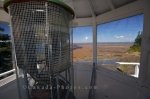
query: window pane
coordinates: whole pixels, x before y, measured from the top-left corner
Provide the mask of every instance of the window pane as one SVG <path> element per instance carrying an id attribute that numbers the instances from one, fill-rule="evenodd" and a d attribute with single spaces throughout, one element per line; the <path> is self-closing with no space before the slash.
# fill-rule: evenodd
<path id="1" fill-rule="evenodd" d="M 10 28 L 8 23 L 0 22 L 0 73 L 2 73 L 8 71 L 12 69 L 12 62 L 11 53 L 11 49 L 10 34 Z"/>
<path id="2" fill-rule="evenodd" d="M 76 61 L 91 61 L 92 59 L 92 27 L 90 26 L 86 26 L 88 27 L 77 27 L 73 29 L 73 47 L 74 45 L 73 54 L 73 60 Z"/>
<path id="3" fill-rule="evenodd" d="M 98 43 L 97 47 L 98 55 L 98 65 L 103 67 L 114 71 L 121 72 L 128 75 L 135 75 L 136 72 L 138 72 L 136 66 L 138 66 L 140 61 L 140 53 L 141 43 L 141 39 L 143 28 L 143 14 L 141 15 L 139 15 L 111 22 L 99 25 L 98 26 L 98 32 L 97 39 Z"/>

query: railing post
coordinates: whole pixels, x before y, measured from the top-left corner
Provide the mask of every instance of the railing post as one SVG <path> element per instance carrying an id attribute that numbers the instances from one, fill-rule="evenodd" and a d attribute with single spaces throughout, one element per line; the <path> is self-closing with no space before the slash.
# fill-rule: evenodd
<path id="1" fill-rule="evenodd" d="M 136 65 L 135 68 L 135 77 L 138 77 L 139 75 L 139 65 Z"/>
<path id="2" fill-rule="evenodd" d="M 95 89 L 94 88 L 96 80 L 96 73 L 97 59 L 97 30 L 96 19 L 97 18 L 93 17 L 93 66 L 91 80 L 90 86 L 91 88 L 89 91 L 88 99 L 95 99 Z"/>

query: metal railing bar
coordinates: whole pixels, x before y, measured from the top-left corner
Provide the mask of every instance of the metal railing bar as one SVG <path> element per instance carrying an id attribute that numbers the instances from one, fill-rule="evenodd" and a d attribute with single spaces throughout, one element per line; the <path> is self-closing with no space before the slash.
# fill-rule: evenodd
<path id="1" fill-rule="evenodd" d="M 92 75 L 91 78 L 90 87 L 91 87 L 89 91 L 88 98 L 89 99 L 95 99 L 95 91 L 94 87 L 96 83 L 96 66 L 95 65 L 97 64 L 93 63 Z"/>
<path id="2" fill-rule="evenodd" d="M 130 62 L 116 62 L 117 64 L 126 65 L 140 65 L 140 63 Z"/>
<path id="3" fill-rule="evenodd" d="M 15 69 L 13 69 L 11 70 L 0 74 L 0 78 L 1 77 L 5 76 L 11 73 L 14 73 L 15 71 Z"/>

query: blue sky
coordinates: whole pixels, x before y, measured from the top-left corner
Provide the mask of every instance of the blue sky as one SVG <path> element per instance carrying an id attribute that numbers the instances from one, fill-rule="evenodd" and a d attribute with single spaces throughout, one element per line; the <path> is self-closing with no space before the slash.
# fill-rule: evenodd
<path id="1" fill-rule="evenodd" d="M 136 16 L 130 17 L 123 19 L 107 23 L 99 25 L 98 24 L 97 31 L 97 41 L 100 42 L 134 42 L 135 39 L 139 31 L 143 31 L 143 16 L 144 18 L 143 13 L 142 15 L 138 15 Z M 90 26 L 86 26 L 88 27 L 77 27 L 73 29 L 74 43 L 91 43 L 92 41 L 92 27 Z"/>
<path id="2" fill-rule="evenodd" d="M 139 15 L 123 19 L 107 23 L 103 24 L 97 26 L 97 41 L 100 42 L 133 42 L 136 37 L 138 33 L 138 32 L 143 30 L 143 16 L 144 18 L 143 14 L 141 15 Z M 85 27 L 79 27 L 73 28 L 73 42 L 76 43 L 92 43 L 92 38 L 93 40 L 92 33 L 92 28 L 91 26 L 87 26 Z M 10 34 L 9 24 L 1 22 L 0 23 L 0 27 L 4 28 L 5 31 L 2 33 L 6 34 Z"/>
<path id="3" fill-rule="evenodd" d="M 9 25 L 8 23 L 0 22 L 0 27 L 4 29 L 4 32 L 1 33 L 5 34 L 10 34 L 10 30 Z"/>
<path id="4" fill-rule="evenodd" d="M 91 26 L 87 26 L 85 27 L 79 27 L 73 28 L 73 42 L 76 43 L 91 43 L 92 41 L 92 27 Z"/>

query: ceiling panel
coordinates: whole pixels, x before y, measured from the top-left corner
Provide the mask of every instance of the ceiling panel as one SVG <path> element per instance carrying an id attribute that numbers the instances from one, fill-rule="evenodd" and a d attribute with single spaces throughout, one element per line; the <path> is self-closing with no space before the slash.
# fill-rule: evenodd
<path id="1" fill-rule="evenodd" d="M 89 5 L 88 0 L 74 0 L 74 9 L 76 13 L 76 17 L 80 17 L 81 18 L 86 17 L 90 17 L 91 15 L 91 13 Z"/>
<path id="2" fill-rule="evenodd" d="M 112 0 L 113 3 L 116 7 L 117 8 L 127 4 L 138 0 Z"/>
<path id="3" fill-rule="evenodd" d="M 90 8 L 88 1 L 89 0 L 63 0 L 63 1 L 73 8 L 75 12 L 76 16 L 76 18 L 85 18 L 90 17 L 92 16 Z M 105 13 L 112 10 L 110 4 L 108 2 L 109 0 L 95 0 L 91 0 L 92 4 L 90 5 L 93 5 L 94 11 L 95 14 L 98 15 Z M 132 2 L 137 1 L 135 0 L 110 0 L 112 3 L 113 4 L 115 8 L 117 8 Z M 2 1 L 4 0 L 0 0 L 0 7 L 2 8 L 3 3 Z M 0 14 L 2 14 L 1 12 Z"/>
<path id="4" fill-rule="evenodd" d="M 9 14 L 4 11 L 5 10 L 0 9 L 0 23 L 1 21 L 4 22 L 8 22 L 9 23 L 10 18 Z"/>
<path id="5" fill-rule="evenodd" d="M 95 11 L 96 15 L 98 15 L 106 12 L 111 10 L 110 6 L 108 4 L 107 0 L 90 0 L 94 3 L 93 4 Z"/>
<path id="6" fill-rule="evenodd" d="M 0 0 L 0 8 L 4 7 L 3 6 L 3 2 L 4 1 Z"/>

